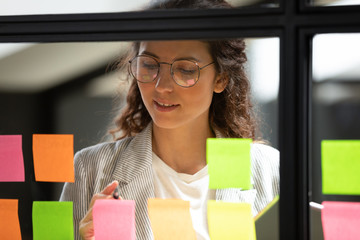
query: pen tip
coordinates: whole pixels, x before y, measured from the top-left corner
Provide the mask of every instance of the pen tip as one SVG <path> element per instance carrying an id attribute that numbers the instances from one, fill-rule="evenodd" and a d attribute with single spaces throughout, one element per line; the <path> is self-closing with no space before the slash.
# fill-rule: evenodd
<path id="1" fill-rule="evenodd" d="M 113 193 L 113 197 L 116 199 L 120 198 L 119 197 L 118 189 L 116 188 Z"/>

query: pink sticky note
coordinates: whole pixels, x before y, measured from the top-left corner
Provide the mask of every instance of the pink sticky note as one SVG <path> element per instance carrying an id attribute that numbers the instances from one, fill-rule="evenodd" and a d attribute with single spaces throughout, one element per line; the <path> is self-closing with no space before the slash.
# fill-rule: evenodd
<path id="1" fill-rule="evenodd" d="M 356 240 L 360 239 L 360 202 L 331 202 L 325 201 L 321 204 L 325 207 L 322 210 L 322 221 L 324 236 L 324 240 Z"/>
<path id="2" fill-rule="evenodd" d="M 0 135 L 0 182 L 25 182 L 24 167 L 22 148 L 22 135 Z"/>
<path id="3" fill-rule="evenodd" d="M 135 202 L 132 200 L 117 200 L 101 199 L 96 201 L 93 207 L 93 219 L 95 238 L 97 240 L 116 240 L 120 239 L 135 240 Z"/>

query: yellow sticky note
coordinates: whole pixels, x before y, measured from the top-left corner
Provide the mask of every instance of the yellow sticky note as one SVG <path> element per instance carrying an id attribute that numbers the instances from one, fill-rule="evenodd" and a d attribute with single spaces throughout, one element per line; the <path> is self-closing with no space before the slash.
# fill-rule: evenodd
<path id="1" fill-rule="evenodd" d="M 192 223 L 190 212 L 190 202 L 178 199 L 148 199 L 148 211 L 152 229 L 154 236 L 156 240 L 185 240 L 196 240 L 196 235 Z"/>
<path id="2" fill-rule="evenodd" d="M 3 240 L 21 240 L 21 234 L 19 221 L 18 214 L 18 200 L 16 199 L 0 199 L 0 239 Z"/>
<path id="3" fill-rule="evenodd" d="M 255 240 L 256 238 L 254 218 L 253 218 L 251 210 L 251 205 L 247 203 L 234 203 L 217 201 L 213 200 L 208 200 L 208 221 L 209 233 L 211 240 Z"/>
<path id="4" fill-rule="evenodd" d="M 57 182 L 74 182 L 74 172 L 73 159 L 74 155 L 73 144 L 73 135 L 61 134 L 33 134 L 33 157 L 34 163 L 35 177 L 36 181 Z"/>

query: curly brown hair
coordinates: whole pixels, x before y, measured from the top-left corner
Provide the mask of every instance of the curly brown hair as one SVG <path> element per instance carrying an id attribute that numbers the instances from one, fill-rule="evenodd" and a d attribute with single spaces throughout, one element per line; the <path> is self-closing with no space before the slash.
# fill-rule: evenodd
<path id="1" fill-rule="evenodd" d="M 245 72 L 244 65 L 247 60 L 245 52 L 245 43 L 243 39 L 227 39 L 223 40 L 214 40 L 204 41 L 209 48 L 209 52 L 214 60 L 217 71 L 228 84 L 222 93 L 214 93 L 209 113 L 209 118 L 210 126 L 221 132 L 225 137 L 238 138 L 248 138 L 255 139 L 256 119 L 253 112 L 250 94 L 250 84 Z M 135 79 L 131 78 L 131 74 L 127 74 L 131 83 L 127 98 L 127 104 L 120 115 L 116 116 L 115 121 L 116 128 L 109 130 L 115 140 L 135 135 L 143 130 L 152 120 L 142 100 L 140 92 Z M 215 7 L 226 8 L 231 8 L 229 4 L 222 0 L 174 0 L 166 2 L 162 1 L 160 5 L 153 5 L 151 9 L 166 8 L 211 8 Z M 130 59 L 138 54 L 140 43 L 135 41 L 127 54 L 119 61 L 118 65 L 120 69 L 126 68 Z M 116 137 L 119 132 L 120 136 Z"/>

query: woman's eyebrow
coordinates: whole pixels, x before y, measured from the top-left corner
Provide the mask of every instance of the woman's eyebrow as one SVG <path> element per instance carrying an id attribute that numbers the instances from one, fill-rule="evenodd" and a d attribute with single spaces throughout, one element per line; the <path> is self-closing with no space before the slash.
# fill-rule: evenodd
<path id="1" fill-rule="evenodd" d="M 194 57 L 191 56 L 187 57 L 182 57 L 175 60 L 192 60 L 196 62 L 200 62 L 198 63 L 202 62 L 202 61 Z"/>
<path id="2" fill-rule="evenodd" d="M 142 55 L 143 54 L 147 55 L 152 56 L 159 59 L 159 57 L 157 55 L 147 51 L 142 51 L 140 54 Z"/>
<path id="3" fill-rule="evenodd" d="M 198 63 L 202 62 L 202 61 L 194 57 L 190 56 L 188 57 L 183 57 L 173 59 L 175 60 L 192 60 L 196 62 L 200 62 Z M 142 51 L 140 54 L 140 55 L 145 54 L 143 55 L 148 55 L 154 57 L 158 59 L 160 59 L 160 57 L 155 54 L 148 51 Z"/>

